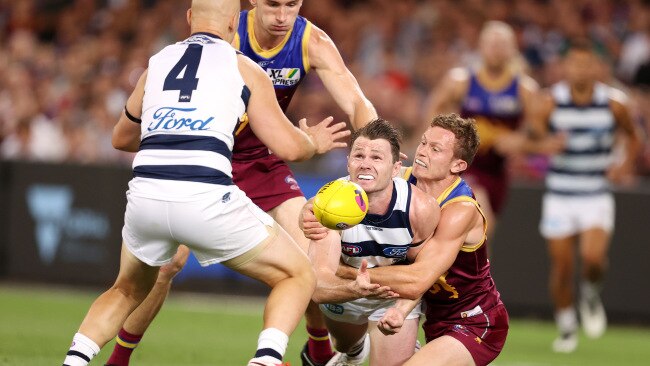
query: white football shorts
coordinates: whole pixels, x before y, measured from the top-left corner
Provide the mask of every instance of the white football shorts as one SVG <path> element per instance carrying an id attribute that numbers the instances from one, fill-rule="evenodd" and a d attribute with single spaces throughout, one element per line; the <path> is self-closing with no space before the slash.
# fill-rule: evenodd
<path id="1" fill-rule="evenodd" d="M 168 263 L 176 252 L 179 243 L 187 245 L 192 251 L 201 265 L 206 266 L 234 258 L 251 250 L 267 238 L 274 224 L 274 220 L 253 203 L 236 185 L 220 186 L 214 190 L 194 196 L 190 202 L 179 202 L 148 198 L 127 193 L 127 204 L 122 234 L 125 245 L 138 259 L 151 266 L 160 266 Z"/>
<path id="2" fill-rule="evenodd" d="M 320 304 L 319 306 L 323 314 L 330 319 L 337 321 L 354 324 L 364 324 L 370 321 L 377 322 L 383 317 L 387 309 L 395 305 L 396 300 L 390 299 L 369 299 L 363 298 L 339 304 Z M 409 314 L 406 319 L 417 319 L 422 315 L 421 304 L 420 302 Z"/>
<path id="3" fill-rule="evenodd" d="M 612 232 L 614 228 L 615 212 L 615 204 L 613 195 L 608 193 L 590 196 L 569 196 L 546 193 L 543 198 L 541 222 L 539 226 L 541 234 L 545 239 L 550 239 L 561 238 L 578 234 L 589 229 L 597 228 L 601 228 L 608 232 Z"/>

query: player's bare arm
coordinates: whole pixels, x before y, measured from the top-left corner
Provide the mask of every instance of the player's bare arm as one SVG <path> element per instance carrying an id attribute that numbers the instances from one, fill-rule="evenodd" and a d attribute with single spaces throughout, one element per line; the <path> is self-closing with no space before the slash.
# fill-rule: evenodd
<path id="1" fill-rule="evenodd" d="M 363 93 L 357 81 L 345 64 L 338 50 L 333 42 L 327 34 L 313 24 L 308 45 L 308 50 L 310 67 L 314 69 L 323 83 L 338 105 L 348 116 L 352 126 L 355 130 L 361 128 L 373 119 L 377 118 L 377 114 L 373 106 Z"/>
<path id="2" fill-rule="evenodd" d="M 301 120 L 301 129 L 296 128 L 285 116 L 277 102 L 272 84 L 266 73 L 255 63 L 244 55 L 238 55 L 238 65 L 243 78 L 251 93 L 248 106 L 247 112 L 251 128 L 264 144 L 283 160 L 294 161 L 301 161 L 311 158 L 314 154 L 328 151 L 334 148 L 346 147 L 345 143 L 335 141 L 349 135 L 350 131 L 345 129 L 345 123 L 341 122 L 331 125 L 332 118 L 328 117 L 315 126 L 307 127 L 305 121 Z"/>
<path id="3" fill-rule="evenodd" d="M 469 87 L 469 71 L 465 68 L 454 68 L 449 71 L 440 84 L 430 95 L 428 102 L 427 114 L 424 116 L 426 120 L 430 120 L 434 116 L 440 114 L 454 112 L 458 112 L 463 98 Z"/>
<path id="4" fill-rule="evenodd" d="M 317 303 L 341 303 L 365 297 L 378 298 L 391 298 L 396 296 L 389 287 L 371 283 L 367 271 L 367 264 L 366 262 L 358 269 L 356 278 L 352 280 L 343 279 L 336 276 L 336 271 L 338 267 L 341 256 L 341 236 L 339 232 L 334 230 L 330 230 L 324 239 L 312 241 L 309 248 L 309 255 L 316 273 L 317 281 L 317 285 L 312 297 L 313 301 Z"/>
<path id="5" fill-rule="evenodd" d="M 112 137 L 112 146 L 117 149 L 128 152 L 137 152 L 140 146 L 141 128 L 139 120 L 142 113 L 142 106 L 144 94 L 144 88 L 147 75 L 147 70 L 140 77 L 134 90 L 128 99 L 125 108 L 113 130 Z"/>
<path id="6" fill-rule="evenodd" d="M 637 157 L 641 147 L 641 133 L 633 121 L 627 103 L 627 99 L 621 91 L 614 90 L 610 99 L 610 107 L 616 121 L 618 129 L 617 134 L 617 138 L 622 138 L 625 148 L 625 155 L 621 161 L 610 168 L 608 172 L 608 177 L 616 183 L 623 183 L 630 182 L 634 173 L 634 160 Z"/>
<path id="7" fill-rule="evenodd" d="M 529 138 L 527 152 L 548 155 L 553 155 L 559 153 L 564 149 L 566 142 L 566 136 L 549 133 L 549 123 L 551 114 L 556 106 L 552 96 L 548 90 L 538 91 L 535 96 L 535 103 L 532 104 L 531 109 L 530 116 L 526 123 L 526 132 Z"/>
<path id="8" fill-rule="evenodd" d="M 454 262 L 459 251 L 465 243 L 472 245 L 480 243 L 484 237 L 483 219 L 473 203 L 467 202 L 455 202 L 446 207 L 442 214 L 437 228 L 433 236 L 423 244 L 422 248 L 415 258 L 414 262 L 408 265 L 373 268 L 369 270 L 372 281 L 389 287 L 403 298 L 414 300 L 418 298 L 432 286 L 444 272 L 448 270 Z"/>

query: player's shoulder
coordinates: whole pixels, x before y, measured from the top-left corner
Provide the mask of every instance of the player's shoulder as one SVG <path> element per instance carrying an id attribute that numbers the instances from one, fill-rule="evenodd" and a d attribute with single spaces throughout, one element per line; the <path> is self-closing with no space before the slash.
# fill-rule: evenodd
<path id="1" fill-rule="evenodd" d="M 411 190 L 411 200 L 410 204 L 413 210 L 419 214 L 427 212 L 434 212 L 439 211 L 439 207 L 440 208 L 436 199 L 425 192 L 421 189 L 411 183 L 405 182 L 410 186 Z"/>
<path id="2" fill-rule="evenodd" d="M 629 96 L 623 90 L 610 85 L 606 85 L 608 96 L 608 98 L 611 104 L 623 106 L 627 106 L 630 102 Z"/>
<path id="3" fill-rule="evenodd" d="M 537 81 L 527 74 L 523 73 L 519 74 L 519 84 L 522 89 L 528 92 L 533 93 L 537 92 L 540 89 L 539 84 Z"/>
<path id="4" fill-rule="evenodd" d="M 471 70 L 466 67 L 454 67 L 447 72 L 446 79 L 451 82 L 464 83 L 468 82 L 471 76 Z"/>

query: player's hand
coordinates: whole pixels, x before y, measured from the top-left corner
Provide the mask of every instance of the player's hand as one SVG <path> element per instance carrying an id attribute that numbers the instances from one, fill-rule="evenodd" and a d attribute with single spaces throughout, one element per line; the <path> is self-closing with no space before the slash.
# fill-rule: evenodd
<path id="1" fill-rule="evenodd" d="M 397 298 L 399 295 L 391 290 L 389 286 L 382 286 L 378 284 L 374 284 L 370 282 L 370 276 L 367 268 L 368 264 L 365 258 L 362 262 L 357 274 L 355 281 L 351 283 L 352 289 L 357 295 L 359 298 L 382 299 L 388 299 Z"/>
<path id="2" fill-rule="evenodd" d="M 347 146 L 348 143 L 337 141 L 350 135 L 351 133 L 346 127 L 346 122 L 340 122 L 332 125 L 333 117 L 329 116 L 316 125 L 309 127 L 306 122 L 305 117 L 299 121 L 299 128 L 309 136 L 316 149 L 316 153 L 321 154 L 336 148 L 343 148 Z"/>
<path id="3" fill-rule="evenodd" d="M 390 307 L 392 308 L 388 308 L 382 318 L 378 321 L 377 326 L 381 332 L 385 335 L 392 335 L 398 333 L 403 325 L 405 320 L 405 315 L 401 311 L 394 307 Z"/>
<path id="4" fill-rule="evenodd" d="M 553 135 L 550 135 L 538 141 L 535 149 L 537 153 L 545 155 L 555 155 L 560 153 L 564 150 L 566 146 L 567 138 L 566 134 L 557 134 Z"/>
<path id="5" fill-rule="evenodd" d="M 182 270 L 188 259 L 190 252 L 189 248 L 186 246 L 181 244 L 178 248 L 176 254 L 172 258 L 170 262 L 162 266 L 161 266 L 158 277 L 158 281 L 170 282 L 180 270 Z"/>
<path id="6" fill-rule="evenodd" d="M 313 212 L 313 205 L 310 201 L 304 205 L 300 215 L 299 221 L 299 225 L 305 237 L 311 240 L 319 240 L 323 239 L 327 236 L 329 229 L 321 225 L 317 220 Z"/>
<path id="7" fill-rule="evenodd" d="M 522 152 L 527 142 L 527 138 L 521 133 L 517 132 L 501 132 L 497 137 L 494 142 L 494 148 L 496 152 L 500 155 L 505 156 L 516 154 Z"/>
<path id="8" fill-rule="evenodd" d="M 607 178 L 613 183 L 617 185 L 628 186 L 632 186 L 636 180 L 634 167 L 630 164 L 616 164 L 607 170 Z"/>

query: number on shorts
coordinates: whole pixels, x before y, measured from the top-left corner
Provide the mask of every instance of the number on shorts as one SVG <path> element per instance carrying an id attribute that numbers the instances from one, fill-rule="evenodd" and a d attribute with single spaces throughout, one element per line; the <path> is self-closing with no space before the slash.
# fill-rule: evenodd
<path id="1" fill-rule="evenodd" d="M 193 91 L 197 89 L 199 79 L 196 76 L 203 49 L 203 45 L 190 44 L 183 55 L 175 66 L 171 70 L 164 81 L 163 90 L 179 90 L 179 102 L 190 102 L 191 100 Z M 183 76 L 179 77 L 183 71 L 184 70 Z"/>

